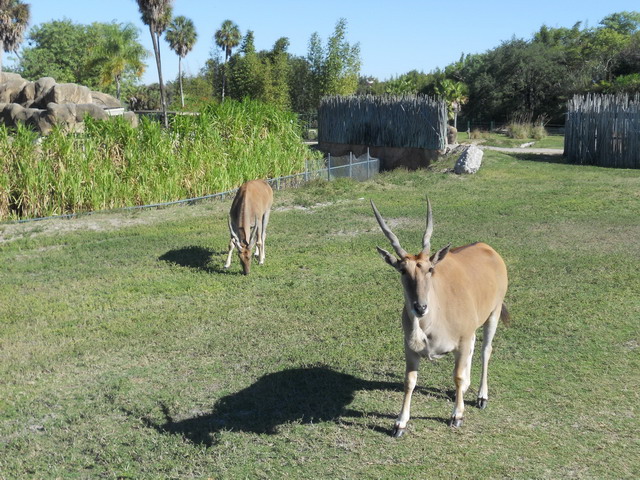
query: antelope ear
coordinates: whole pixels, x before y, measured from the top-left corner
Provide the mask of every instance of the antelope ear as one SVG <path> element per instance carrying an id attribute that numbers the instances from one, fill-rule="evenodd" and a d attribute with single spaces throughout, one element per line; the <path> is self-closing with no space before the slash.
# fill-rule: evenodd
<path id="1" fill-rule="evenodd" d="M 394 255 L 391 254 L 387 251 L 379 247 L 376 247 L 378 252 L 385 261 L 387 263 L 392 267 L 397 269 L 399 262 Z"/>
<path id="2" fill-rule="evenodd" d="M 443 260 L 449 251 L 451 246 L 451 242 L 449 244 L 439 250 L 434 254 L 430 257 L 430 262 L 432 263 L 432 267 L 435 267 L 437 263 L 438 263 Z"/>

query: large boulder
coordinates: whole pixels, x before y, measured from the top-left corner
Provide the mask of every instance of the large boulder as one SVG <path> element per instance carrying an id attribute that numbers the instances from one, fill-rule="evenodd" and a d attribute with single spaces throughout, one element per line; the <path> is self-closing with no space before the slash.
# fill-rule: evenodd
<path id="1" fill-rule="evenodd" d="M 19 79 L 23 80 L 21 76 L 19 74 L 11 72 L 0 72 L 0 84 L 8 81 L 13 80 Z"/>
<path id="2" fill-rule="evenodd" d="M 470 145 L 459 157 L 454 167 L 454 172 L 457 174 L 474 174 L 480 169 L 483 155 L 483 151 L 475 145 Z"/>
<path id="3" fill-rule="evenodd" d="M 91 94 L 92 99 L 92 103 L 100 106 L 104 108 L 122 108 L 121 102 L 116 98 L 110 95 L 100 92 L 92 91 Z"/>
<path id="4" fill-rule="evenodd" d="M 15 103 L 18 103 L 22 105 L 32 105 L 36 97 L 36 82 L 27 82 L 24 86 L 17 98 L 15 99 Z"/>
<path id="5" fill-rule="evenodd" d="M 99 92 L 93 92 L 87 87 L 70 83 L 58 84 L 53 77 L 43 77 L 34 82 L 25 81 L 19 74 L 0 72 L 0 119 L 6 126 L 15 127 L 17 123 L 23 123 L 31 126 L 46 136 L 56 124 L 67 131 L 82 131 L 86 115 L 105 121 L 109 118 L 109 109 L 116 109 L 117 114 L 122 114 L 123 110 L 122 105 L 115 97 Z M 137 126 L 138 120 L 136 115 L 132 112 L 124 112 L 124 118 L 133 125 Z"/>
<path id="6" fill-rule="evenodd" d="M 26 87 L 23 91 L 20 98 L 18 99 L 18 103 L 24 104 L 26 106 L 45 109 L 47 104 L 45 97 L 56 83 L 54 78 L 50 77 L 42 77 L 33 83 L 33 87 Z M 22 100 L 24 95 L 24 101 Z"/>
<path id="7" fill-rule="evenodd" d="M 20 77 L 16 78 L 10 78 L 2 83 L 0 83 L 0 102 L 5 103 L 13 103 L 19 95 L 24 87 L 28 82 Z"/>
<path id="8" fill-rule="evenodd" d="M 17 126 L 18 123 L 22 123 L 33 126 L 38 126 L 39 116 L 41 112 L 39 109 L 27 108 L 15 103 L 7 103 L 5 104 L 0 104 L 0 118 L 6 126 L 13 127 Z"/>
<path id="9" fill-rule="evenodd" d="M 87 104 L 77 104 L 75 113 L 76 115 L 76 121 L 80 122 L 84 121 L 84 117 L 88 115 L 93 118 L 101 120 L 107 120 L 109 116 L 102 107 L 94 103 L 89 103 Z"/>
<path id="10" fill-rule="evenodd" d="M 137 128 L 139 124 L 139 122 L 138 115 L 131 111 L 127 111 L 123 113 L 123 117 L 132 127 Z"/>
<path id="11" fill-rule="evenodd" d="M 61 84 L 56 84 L 44 94 L 43 99 L 47 106 L 51 103 L 60 104 L 81 104 L 92 103 L 91 91 L 88 87 L 71 83 L 65 83 Z"/>
<path id="12" fill-rule="evenodd" d="M 52 102 L 47 105 L 47 109 L 41 113 L 38 122 L 38 126 L 41 132 L 45 135 L 49 133 L 55 125 L 59 126 L 66 131 L 82 131 L 82 124 L 77 123 L 77 105 L 73 103 L 56 104 Z"/>

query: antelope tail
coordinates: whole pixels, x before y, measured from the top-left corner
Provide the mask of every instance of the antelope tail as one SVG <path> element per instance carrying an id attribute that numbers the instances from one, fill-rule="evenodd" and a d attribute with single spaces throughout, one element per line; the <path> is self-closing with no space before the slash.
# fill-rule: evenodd
<path id="1" fill-rule="evenodd" d="M 511 321 L 511 317 L 508 311 L 507 307 L 505 303 L 503 303 L 502 306 L 500 316 L 500 320 L 506 325 L 510 325 Z"/>

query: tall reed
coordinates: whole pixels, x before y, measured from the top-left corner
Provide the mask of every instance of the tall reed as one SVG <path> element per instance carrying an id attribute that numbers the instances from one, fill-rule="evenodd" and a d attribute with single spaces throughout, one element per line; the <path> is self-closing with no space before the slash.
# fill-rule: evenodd
<path id="1" fill-rule="evenodd" d="M 226 101 L 222 104 L 208 106 L 198 115 L 174 117 L 170 130 L 165 130 L 157 122 L 143 118 L 138 128 L 134 128 L 121 119 L 115 118 L 109 121 L 86 121 L 84 134 L 78 135 L 66 134 L 59 130 L 42 139 L 23 126 L 11 133 L 0 127 L 0 219 L 16 219 L 99 210 L 192 198 L 231 189 L 250 179 L 282 176 L 303 171 L 306 159 L 312 154 L 301 141 L 300 128 L 295 115 L 262 103 L 248 100 L 242 102 Z"/>

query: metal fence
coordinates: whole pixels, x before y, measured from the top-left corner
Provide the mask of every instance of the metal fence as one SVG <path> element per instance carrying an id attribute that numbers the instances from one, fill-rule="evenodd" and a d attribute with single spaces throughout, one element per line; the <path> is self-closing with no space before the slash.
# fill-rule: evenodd
<path id="1" fill-rule="evenodd" d="M 294 174 L 266 180 L 274 190 L 298 187 L 312 180 L 323 179 L 329 181 L 339 178 L 352 178 L 359 181 L 366 181 L 380 172 L 380 159 L 370 156 L 368 148 L 366 153 L 357 157 L 351 153 L 345 156 L 337 157 L 329 155 L 321 160 L 309 160 L 305 162 L 305 171 Z M 234 196 L 238 189 L 231 190 L 192 198 L 160 203 L 119 208 L 108 210 L 112 212 L 137 210 L 149 208 L 157 208 L 181 204 L 194 204 L 200 201 L 211 199 L 223 199 Z M 66 219 L 101 212 L 81 212 L 75 213 L 44 217 L 18 220 L 5 223 L 23 223 L 53 219 Z"/>
<path id="2" fill-rule="evenodd" d="M 640 98 L 637 94 L 633 99 L 626 95 L 588 95 L 586 96 L 576 96 L 570 100 L 565 130 L 565 154 L 570 162 L 574 163 L 623 168 L 640 168 Z"/>
<path id="3" fill-rule="evenodd" d="M 338 157 L 329 155 L 321 160 L 307 160 L 304 172 L 299 173 L 267 180 L 274 190 L 279 190 L 285 188 L 296 187 L 313 180 L 323 179 L 329 181 L 339 178 L 350 178 L 360 181 L 365 181 L 371 178 L 380 171 L 380 159 L 370 156 L 368 148 L 366 153 L 358 157 L 351 152 L 347 155 Z M 235 189 L 227 193 L 225 194 L 235 193 Z"/>

